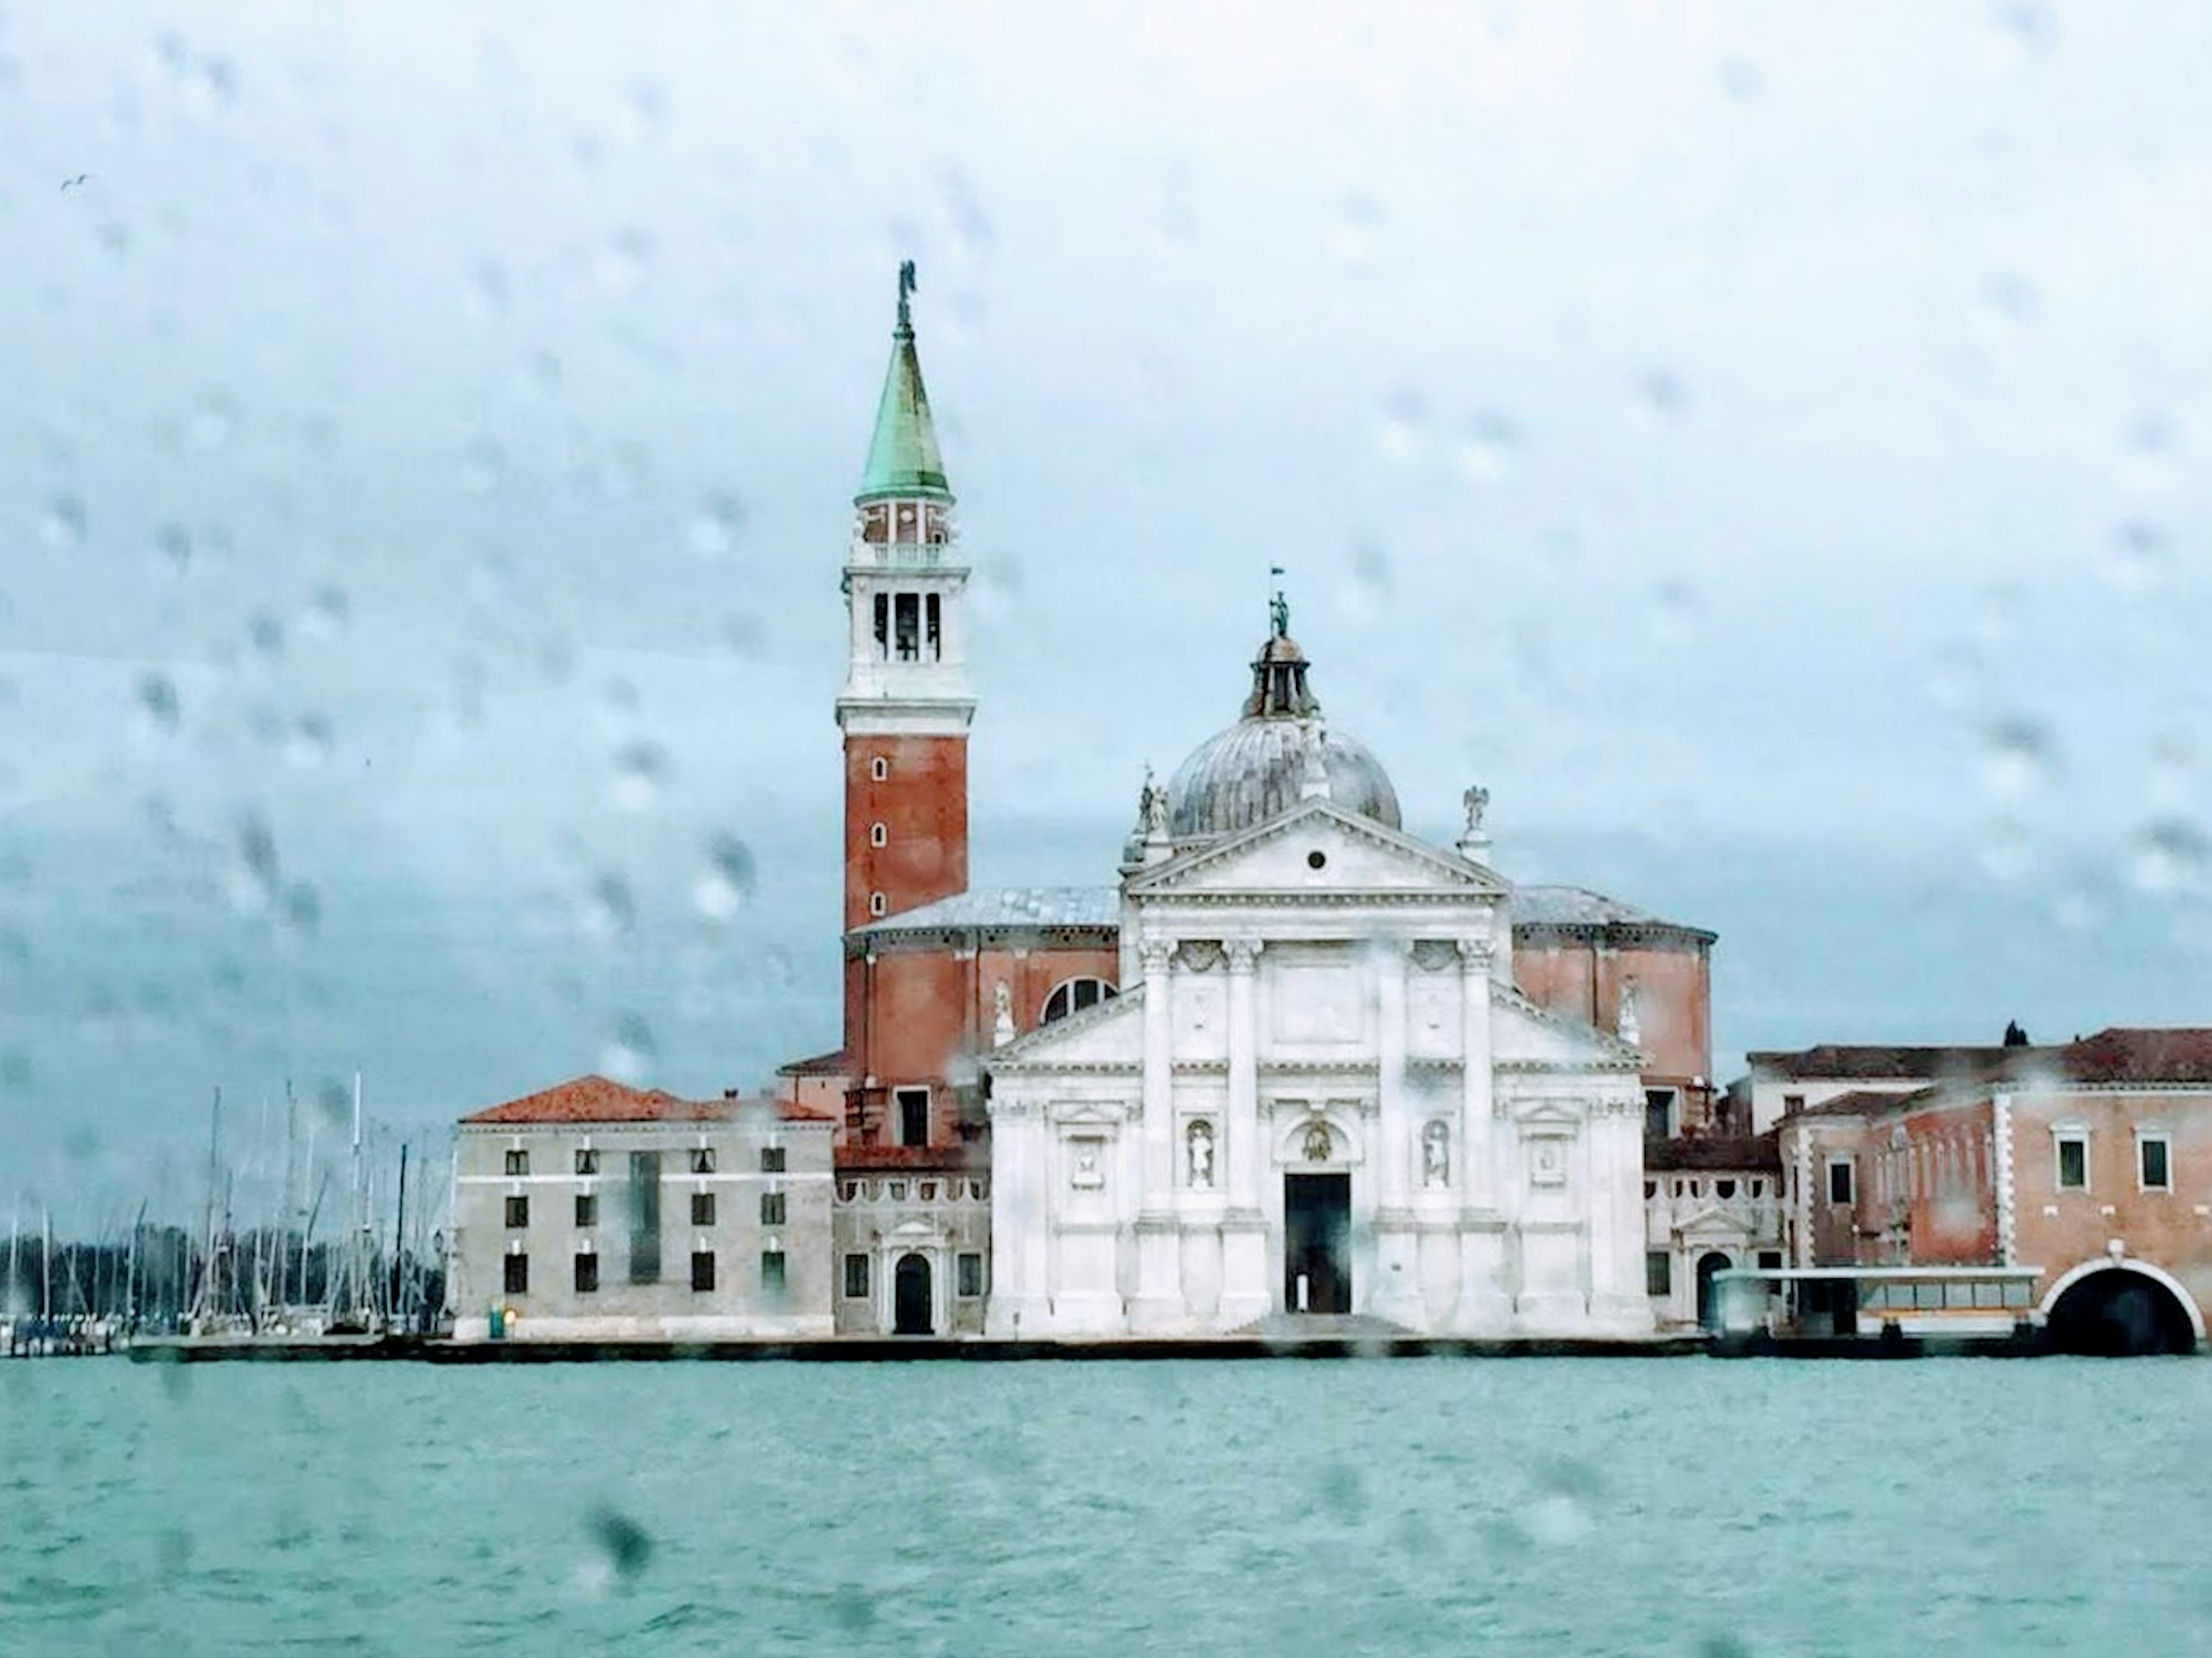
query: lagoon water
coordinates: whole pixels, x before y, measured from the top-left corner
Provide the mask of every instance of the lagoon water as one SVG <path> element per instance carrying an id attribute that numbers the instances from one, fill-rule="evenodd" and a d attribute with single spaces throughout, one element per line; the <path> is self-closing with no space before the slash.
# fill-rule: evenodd
<path id="1" fill-rule="evenodd" d="M 270 1649 L 353 1653 L 1358 1654 L 2199 1654 L 2212 1649 L 2212 1368 L 2202 1360 L 1900 1363 L 1427 1359 L 1351 1363 L 633 1365 L 441 1369 L 410 1365 L 150 1367 L 102 1359 L 0 1363 L 0 1652 L 185 1655 Z"/>

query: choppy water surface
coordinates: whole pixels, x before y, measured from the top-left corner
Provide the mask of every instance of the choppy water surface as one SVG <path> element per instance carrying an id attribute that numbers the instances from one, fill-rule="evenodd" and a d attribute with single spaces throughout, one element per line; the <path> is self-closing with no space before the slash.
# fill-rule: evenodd
<path id="1" fill-rule="evenodd" d="M 9 1652 L 218 1653 L 278 1646 L 349 1652 L 1425 1653 L 2203 1653 L 2212 1638 L 2212 1362 L 1856 1363 L 1437 1360 L 1344 1363 L 696 1365 L 436 1370 L 408 1365 L 141 1367 L 104 1359 L 0 1364 L 0 1649 Z"/>

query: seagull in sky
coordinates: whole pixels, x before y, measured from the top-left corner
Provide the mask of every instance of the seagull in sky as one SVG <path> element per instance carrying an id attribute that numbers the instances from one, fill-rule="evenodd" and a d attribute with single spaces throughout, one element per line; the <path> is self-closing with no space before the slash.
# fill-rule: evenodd
<path id="1" fill-rule="evenodd" d="M 88 173 L 83 173 L 64 180 L 61 183 L 60 189 L 64 193 L 75 187 L 80 187 L 87 184 L 94 176 Z"/>

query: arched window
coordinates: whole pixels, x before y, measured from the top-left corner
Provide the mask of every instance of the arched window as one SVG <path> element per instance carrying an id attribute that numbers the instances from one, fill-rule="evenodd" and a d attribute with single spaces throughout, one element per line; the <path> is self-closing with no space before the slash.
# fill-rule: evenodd
<path id="1" fill-rule="evenodd" d="M 1091 977 L 1078 977 L 1065 981 L 1053 989 L 1044 1003 L 1040 1023 L 1048 1023 L 1112 998 L 1117 993 L 1114 986 L 1101 979 Z"/>
<path id="2" fill-rule="evenodd" d="M 884 893 L 878 891 L 871 894 L 869 900 L 869 910 L 872 916 L 883 917 L 887 912 L 887 901 Z"/>
<path id="3" fill-rule="evenodd" d="M 883 781 L 887 780 L 890 773 L 890 764 L 887 758 L 879 756 L 872 758 L 871 763 L 871 774 L 872 780 Z"/>
<path id="4" fill-rule="evenodd" d="M 870 843 L 872 847 L 880 848 L 886 846 L 888 836 L 886 825 L 880 822 L 872 824 L 870 831 Z"/>

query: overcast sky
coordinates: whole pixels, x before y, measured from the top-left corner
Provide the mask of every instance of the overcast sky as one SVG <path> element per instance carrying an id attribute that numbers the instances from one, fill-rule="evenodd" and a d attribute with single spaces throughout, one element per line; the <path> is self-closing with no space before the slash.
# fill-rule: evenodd
<path id="1" fill-rule="evenodd" d="M 1585 884 L 1716 931 L 1717 1062 L 1810 1040 L 1991 1040 L 2011 1017 L 2043 1039 L 2116 1023 L 2210 1023 L 2205 452 L 2212 443 L 2212 14 L 2198 4 L 975 7 L 459 6 L 8 6 L 0 27 L 0 1198 L 196 1201 L 210 1090 L 225 1088 L 241 1144 L 287 1080 L 331 1104 L 358 1066 L 373 1114 L 419 1130 L 593 1067 L 705 1092 L 836 1043 L 841 547 L 885 357 L 897 258 L 918 259 L 921 347 L 975 575 L 975 880 L 1108 883 L 1146 760 L 1164 770 L 1235 714 L 1276 563 L 1329 715 L 1384 760 L 1415 830 L 1447 837 L 1466 783 L 1485 781 L 1504 874 Z"/>

